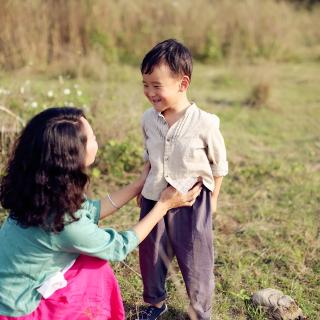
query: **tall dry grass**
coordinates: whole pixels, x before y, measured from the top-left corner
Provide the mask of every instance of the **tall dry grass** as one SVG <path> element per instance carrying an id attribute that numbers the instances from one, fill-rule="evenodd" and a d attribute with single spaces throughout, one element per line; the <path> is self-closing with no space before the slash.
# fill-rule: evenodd
<path id="1" fill-rule="evenodd" d="M 306 48 L 311 48 L 320 42 L 320 8 L 315 6 L 312 11 L 296 7 L 284 1 L 268 0 L 246 0 L 242 1 L 222 0 L 218 1 L 206 0 L 164 0 L 160 2 L 143 0 L 130 1 L 94 0 L 0 0 L 0 65 L 7 70 L 28 65 L 44 66 L 55 61 L 71 60 L 76 63 L 86 56 L 98 55 L 104 62 L 123 61 L 139 61 L 147 50 L 157 42 L 165 38 L 174 37 L 184 42 L 192 51 L 195 57 L 204 60 L 216 60 L 228 58 L 245 59 L 265 58 L 274 60 L 283 59 L 290 59 Z"/>

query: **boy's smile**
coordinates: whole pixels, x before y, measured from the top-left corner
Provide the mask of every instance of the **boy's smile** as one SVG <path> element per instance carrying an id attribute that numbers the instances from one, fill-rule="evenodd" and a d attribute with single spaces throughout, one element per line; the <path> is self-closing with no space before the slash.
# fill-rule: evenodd
<path id="1" fill-rule="evenodd" d="M 186 91 L 181 89 L 182 77 L 174 75 L 170 69 L 166 64 L 162 63 L 156 66 L 155 66 L 151 74 L 142 74 L 143 78 L 144 94 L 152 104 L 156 111 L 162 113 L 166 111 L 166 110 L 177 111 L 181 109 L 181 102 L 185 100 Z"/>

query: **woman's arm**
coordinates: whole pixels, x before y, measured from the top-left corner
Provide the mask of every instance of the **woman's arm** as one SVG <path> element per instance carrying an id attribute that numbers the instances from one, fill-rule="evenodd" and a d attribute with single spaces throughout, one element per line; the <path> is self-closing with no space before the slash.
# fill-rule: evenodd
<path id="1" fill-rule="evenodd" d="M 199 183 L 190 191 L 184 195 L 180 194 L 174 188 L 169 187 L 162 192 L 160 199 L 152 210 L 139 222 L 128 230 L 119 232 L 111 228 L 100 228 L 90 217 L 86 212 L 90 213 L 86 208 L 82 209 L 79 220 L 65 225 L 64 230 L 54 237 L 55 244 L 61 251 L 78 253 L 92 256 L 111 261 L 121 261 L 143 240 L 156 224 L 167 212 L 171 208 L 183 206 L 188 206 L 192 205 L 199 194 L 201 190 L 201 184 Z"/>
<path id="2" fill-rule="evenodd" d="M 144 183 L 150 169 L 150 165 L 148 161 L 144 166 L 143 170 L 141 174 L 138 179 L 121 189 L 110 194 L 101 200 L 101 204 L 100 219 L 102 219 L 109 215 L 113 213 L 139 194 L 142 190 Z"/>

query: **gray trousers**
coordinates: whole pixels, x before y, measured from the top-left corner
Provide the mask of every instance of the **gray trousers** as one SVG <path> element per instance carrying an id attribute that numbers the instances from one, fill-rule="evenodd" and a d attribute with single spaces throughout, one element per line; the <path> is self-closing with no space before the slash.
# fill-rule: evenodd
<path id="1" fill-rule="evenodd" d="M 211 193 L 208 189 L 204 188 L 192 207 L 182 207 L 170 210 L 164 218 L 156 225 L 148 236 L 139 246 L 139 252 L 140 266 L 144 288 L 143 298 L 146 303 L 155 304 L 165 300 L 166 296 L 165 282 L 169 266 L 174 256 L 176 256 L 185 284 L 190 303 L 197 315 L 198 319 L 205 320 L 210 319 L 212 302 L 214 287 L 214 277 L 213 270 L 214 266 L 213 253 L 213 239 L 211 205 Z M 142 197 L 140 220 L 152 209 L 156 202 L 146 199 Z"/>

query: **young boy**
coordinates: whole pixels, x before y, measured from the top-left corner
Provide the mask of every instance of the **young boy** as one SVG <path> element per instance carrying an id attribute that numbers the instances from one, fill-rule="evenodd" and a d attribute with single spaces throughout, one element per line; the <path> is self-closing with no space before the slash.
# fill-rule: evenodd
<path id="1" fill-rule="evenodd" d="M 151 305 L 139 314 L 139 320 L 156 319 L 167 311 L 165 284 L 165 280 L 170 262 L 176 256 L 186 287 L 190 302 L 191 313 L 198 319 L 210 319 L 212 298 L 214 289 L 213 260 L 212 215 L 216 210 L 218 196 L 223 177 L 228 171 L 224 141 L 219 129 L 219 118 L 198 108 L 196 104 L 189 102 L 187 94 L 192 72 L 192 58 L 188 49 L 176 40 L 168 39 L 158 44 L 145 55 L 141 67 L 145 95 L 153 106 L 145 112 L 142 119 L 145 147 L 145 159 L 151 162 L 151 168 L 143 189 L 140 203 L 141 207 L 141 219 L 149 212 L 159 198 L 160 193 L 168 184 L 181 189 L 201 175 L 203 179 L 203 190 L 192 207 L 183 207 L 171 210 L 140 245 L 140 265 L 144 288 L 144 301 Z"/>

